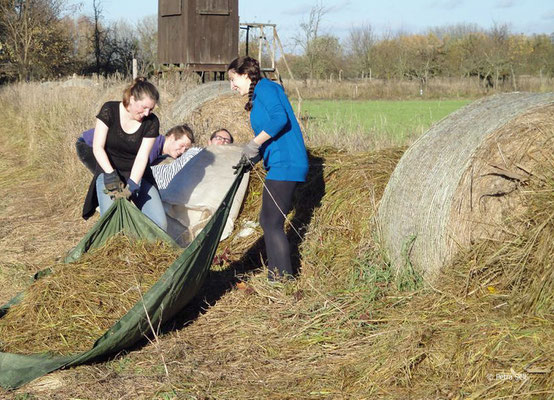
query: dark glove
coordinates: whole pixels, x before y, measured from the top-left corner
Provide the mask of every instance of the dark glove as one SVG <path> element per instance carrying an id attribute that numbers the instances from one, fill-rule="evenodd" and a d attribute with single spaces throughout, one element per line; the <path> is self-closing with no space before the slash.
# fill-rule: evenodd
<path id="1" fill-rule="evenodd" d="M 252 163 L 247 159 L 245 155 L 242 155 L 241 158 L 237 164 L 232 167 L 234 170 L 235 168 L 234 175 L 236 175 L 242 167 L 245 172 L 246 172 L 252 169 Z"/>
<path id="2" fill-rule="evenodd" d="M 136 195 L 138 195 L 138 193 L 140 189 L 140 185 L 136 183 L 131 179 L 129 178 L 127 181 L 127 185 L 126 187 L 129 191 L 131 195 L 131 196 Z"/>
<path id="3" fill-rule="evenodd" d="M 117 172 L 115 170 L 110 173 L 104 173 L 104 184 L 106 191 L 110 192 L 115 191 L 119 189 L 122 182 Z"/>
<path id="4" fill-rule="evenodd" d="M 256 143 L 254 139 L 250 141 L 243 147 L 242 154 L 247 159 L 251 162 L 253 163 L 257 163 L 260 159 L 260 155 L 259 148 L 260 150 L 260 145 Z"/>

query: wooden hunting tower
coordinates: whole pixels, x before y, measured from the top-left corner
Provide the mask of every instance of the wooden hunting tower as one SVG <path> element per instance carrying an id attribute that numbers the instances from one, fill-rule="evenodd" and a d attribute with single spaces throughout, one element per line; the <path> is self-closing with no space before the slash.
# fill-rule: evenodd
<path id="1" fill-rule="evenodd" d="M 177 64 L 183 68 L 198 72 L 203 72 L 207 71 L 224 73 L 228 64 L 238 56 L 239 21 L 238 10 L 238 0 L 158 0 L 158 63 L 163 64 Z"/>

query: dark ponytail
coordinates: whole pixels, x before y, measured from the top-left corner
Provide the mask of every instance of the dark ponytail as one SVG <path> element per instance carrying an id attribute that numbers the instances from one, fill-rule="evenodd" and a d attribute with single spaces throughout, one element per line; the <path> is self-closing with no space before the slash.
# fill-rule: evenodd
<path id="1" fill-rule="evenodd" d="M 252 100 L 254 92 L 255 87 L 261 78 L 261 72 L 259 62 L 255 59 L 251 57 L 247 56 L 243 56 L 235 59 L 228 65 L 227 71 L 231 71 L 231 70 L 240 75 L 246 74 L 251 81 L 251 82 L 248 94 L 248 101 L 244 107 L 246 111 L 250 111 L 253 105 Z"/>

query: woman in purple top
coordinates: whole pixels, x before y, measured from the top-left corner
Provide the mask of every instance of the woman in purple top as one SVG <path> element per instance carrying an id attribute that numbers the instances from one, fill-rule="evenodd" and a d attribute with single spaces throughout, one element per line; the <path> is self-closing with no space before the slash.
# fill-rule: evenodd
<path id="1" fill-rule="evenodd" d="M 290 103 L 281 85 L 262 77 L 258 61 L 250 57 L 238 57 L 230 63 L 227 69 L 232 89 L 249 98 L 244 108 L 250 112 L 250 122 L 255 137 L 244 147 L 243 155 L 253 163 L 262 158 L 267 173 L 264 184 L 260 217 L 260 223 L 264 232 L 264 239 L 268 260 L 269 280 L 291 277 L 294 273 L 291 263 L 289 242 L 284 230 L 285 217 L 292 207 L 293 194 L 298 183 L 306 180 L 308 169 L 308 158 L 301 130 Z"/>
<path id="2" fill-rule="evenodd" d="M 191 148 L 194 143 L 194 135 L 192 129 L 186 124 L 173 126 L 165 135 L 160 135 L 156 138 L 149 156 L 149 162 L 151 166 L 157 165 L 168 157 L 175 159 L 179 157 L 186 151 Z M 96 169 L 96 160 L 92 150 L 94 135 L 94 129 L 90 129 L 82 133 L 75 144 L 77 154 L 81 162 L 94 174 Z"/>
<path id="3" fill-rule="evenodd" d="M 143 78 L 137 78 L 124 92 L 122 101 L 110 101 L 104 104 L 97 116 L 93 142 L 93 153 L 97 163 L 94 177 L 89 188 L 83 209 L 83 216 L 86 220 L 93 214 L 98 204 L 102 216 L 113 203 L 113 195 L 124 184 L 128 190 L 129 199 L 147 216 L 163 230 L 167 230 L 167 220 L 149 164 L 149 156 L 156 138 L 159 134 L 159 119 L 152 112 L 159 98 L 159 94 L 155 86 Z"/>

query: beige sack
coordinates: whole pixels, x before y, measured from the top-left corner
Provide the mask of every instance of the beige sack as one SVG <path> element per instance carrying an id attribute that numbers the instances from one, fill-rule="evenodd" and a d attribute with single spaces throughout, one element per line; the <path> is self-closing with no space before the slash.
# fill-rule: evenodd
<path id="1" fill-rule="evenodd" d="M 232 167 L 239 162 L 242 152 L 242 147 L 234 145 L 226 145 L 222 146 L 210 146 L 199 153 L 180 170 L 165 189 L 159 190 L 168 219 L 168 233 L 182 246 L 188 245 L 204 227 L 220 204 L 236 177 L 235 171 Z M 249 175 L 246 173 L 236 194 L 222 236 L 221 240 L 227 238 L 232 232 L 235 219 L 238 215 L 247 188 Z"/>

